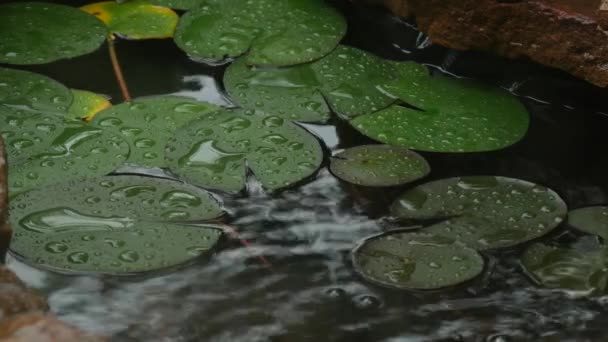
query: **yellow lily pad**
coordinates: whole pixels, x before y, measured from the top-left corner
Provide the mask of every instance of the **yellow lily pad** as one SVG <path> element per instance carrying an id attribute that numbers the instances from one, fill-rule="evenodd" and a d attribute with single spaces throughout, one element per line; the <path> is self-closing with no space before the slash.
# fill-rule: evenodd
<path id="1" fill-rule="evenodd" d="M 143 39 L 170 38 L 173 36 L 179 17 L 172 9 L 166 7 L 153 5 L 140 0 L 136 0 L 122 3 L 111 1 L 98 2 L 81 7 L 82 10 L 95 16 L 105 23 L 111 33 L 127 39 L 132 39 L 139 40 Z"/>
<path id="2" fill-rule="evenodd" d="M 88 122 L 98 113 L 105 109 L 109 108 L 111 104 L 107 98 L 101 95 L 88 91 L 75 89 L 71 89 L 74 99 L 68 110 L 67 117 L 74 119 L 80 119 Z"/>

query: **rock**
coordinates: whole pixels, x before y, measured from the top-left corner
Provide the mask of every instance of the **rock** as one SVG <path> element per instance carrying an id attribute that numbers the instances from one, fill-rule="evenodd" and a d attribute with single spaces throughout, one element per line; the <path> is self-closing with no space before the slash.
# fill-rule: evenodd
<path id="1" fill-rule="evenodd" d="M 34 341 L 39 342 L 98 342 L 105 341 L 105 339 L 85 334 L 74 328 L 67 325 L 51 315 L 39 314 L 24 314 L 2 322 L 0 325 L 0 341 L 5 342 L 30 342 Z"/>
<path id="2" fill-rule="evenodd" d="M 511 58 L 526 57 L 542 64 L 563 70 L 601 87 L 608 87 L 608 1 L 602 0 L 362 0 L 366 2 L 382 3 L 398 15 L 404 16 L 413 14 L 420 29 L 429 36 L 434 43 L 458 50 L 472 50 L 487 51 Z"/>
<path id="3" fill-rule="evenodd" d="M 18 314 L 29 312 L 41 312 L 46 311 L 48 307 L 46 299 L 38 295 L 34 292 L 26 287 L 17 277 L 15 274 L 4 266 L 0 266 L 0 320 L 6 319 Z"/>
<path id="4" fill-rule="evenodd" d="M 7 175 L 7 163 L 6 161 L 4 147 L 2 138 L 0 136 L 0 260 L 3 260 L 10 241 L 11 234 L 11 230 L 7 222 L 8 209 L 8 198 Z"/>

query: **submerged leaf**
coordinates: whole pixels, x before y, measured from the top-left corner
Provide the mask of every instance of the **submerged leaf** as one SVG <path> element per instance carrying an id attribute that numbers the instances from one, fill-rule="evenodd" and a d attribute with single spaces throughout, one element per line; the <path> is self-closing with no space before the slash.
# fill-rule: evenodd
<path id="1" fill-rule="evenodd" d="M 596 206 L 594 207 L 590 207 L 573 210 L 568 214 L 568 224 L 581 231 L 599 236 L 605 241 L 608 240 L 608 207 L 604 206 Z"/>
<path id="2" fill-rule="evenodd" d="M 606 257 L 608 251 L 604 249 L 597 251 L 585 252 L 581 252 L 571 249 L 552 247 L 541 244 L 534 244 L 528 248 L 521 258 L 521 264 L 524 270 L 534 281 L 543 286 L 549 288 L 555 288 L 580 291 L 586 291 L 598 294 L 605 294 L 607 289 L 608 273 L 608 269 L 606 266 Z"/>
<path id="3" fill-rule="evenodd" d="M 477 152 L 497 150 L 511 145 L 522 139 L 528 130 L 529 116 L 523 104 L 515 97 L 502 89 L 481 85 L 475 82 L 443 77 L 417 78 L 413 83 L 409 80 L 405 79 L 384 89 L 389 93 L 393 94 L 409 104 L 422 109 L 416 110 L 399 106 L 392 106 L 384 110 L 357 117 L 352 122 L 353 127 L 373 139 L 384 143 L 397 145 L 417 150 L 439 152 Z"/>
<path id="4" fill-rule="evenodd" d="M 414 181 L 427 175 L 430 171 L 430 167 L 424 158 L 412 151 L 398 147 L 386 145 L 363 145 L 348 149 L 335 155 L 331 159 L 330 169 L 334 175 L 348 182 L 360 185 L 369 186 L 392 186 L 399 185 Z"/>
<path id="5" fill-rule="evenodd" d="M 6 113 L 16 114 L 14 110 L 23 111 L 22 115 L 28 112 L 41 112 L 47 114 L 51 113 L 63 115 L 71 104 L 73 100 L 73 96 L 70 90 L 59 82 L 42 75 L 35 73 L 26 71 L 4 68 L 0 68 L 0 116 Z"/>
<path id="6" fill-rule="evenodd" d="M 247 168 L 251 170 L 264 187 L 271 189 L 286 187 L 311 175 L 318 169 L 323 159 L 323 153 L 317 139 L 301 127 L 274 115 L 252 110 L 222 110 L 204 116 L 187 124 L 175 132 L 174 136 L 167 145 L 166 159 L 171 170 L 183 178 L 203 187 L 228 191 L 238 191 L 244 188 Z"/>
<path id="7" fill-rule="evenodd" d="M 367 239 L 352 252 L 352 259 L 355 270 L 367 280 L 385 286 L 403 289 L 413 289 L 424 290 L 437 289 L 462 283 L 472 279 L 479 275 L 483 271 L 484 263 L 483 258 L 474 250 L 458 242 L 433 235 L 410 233 L 386 233 Z"/>
<path id="8" fill-rule="evenodd" d="M 111 34 L 115 34 L 127 39 L 143 39 L 166 38 L 172 37 L 179 18 L 177 14 L 169 8 L 153 5 L 141 0 L 128 1 L 120 4 L 114 1 L 107 1 L 90 4 L 81 7 L 81 10 L 96 16 L 106 24 Z"/>
<path id="9" fill-rule="evenodd" d="M 91 121 L 96 114 L 103 110 L 110 108 L 111 104 L 106 97 L 89 91 L 73 89 L 71 90 L 74 99 L 70 107 L 69 106 L 67 117 L 73 119 L 78 119 L 86 121 Z"/>
<path id="10" fill-rule="evenodd" d="M 103 23 L 91 15 L 72 7 L 50 3 L 36 2 L 20 2 L 0 5 L 0 63 L 19 64 L 23 65 L 48 63 L 61 59 L 71 58 L 92 52 L 99 48 L 107 36 L 107 30 Z"/>
<path id="11" fill-rule="evenodd" d="M 555 192 L 547 188 L 521 180 L 502 177 L 477 176 L 445 179 L 424 184 L 408 191 L 395 200 L 391 208 L 391 213 L 398 218 L 416 220 L 445 219 L 443 221 L 423 229 L 424 232 L 442 236 L 463 242 L 472 247 L 479 250 L 508 247 L 543 236 L 559 225 L 567 214 L 566 204 Z"/>
<path id="12" fill-rule="evenodd" d="M 10 207 L 11 221 L 15 234 L 11 246 L 11 251 L 29 263 L 67 272 L 129 273 L 156 270 L 178 265 L 208 251 L 217 241 L 221 234 L 217 227 L 169 224 L 172 222 L 198 222 L 219 217 L 223 212 L 217 201 L 208 193 L 195 187 L 168 180 L 134 176 L 115 176 L 73 180 L 69 182 L 31 190 L 14 197 Z"/>
<path id="13" fill-rule="evenodd" d="M 149 167 L 164 167 L 164 149 L 167 141 L 174 133 L 177 128 L 190 121 L 202 115 L 220 109 L 215 105 L 187 98 L 172 96 L 156 96 L 139 98 L 132 101 L 111 107 L 95 116 L 92 123 L 121 134 L 130 146 L 130 153 L 126 163 Z"/>
<path id="14" fill-rule="evenodd" d="M 207 60 L 220 61 L 247 53 L 246 62 L 250 65 L 270 65 L 281 66 L 298 64 L 312 61 L 329 53 L 338 43 L 346 32 L 346 23 L 343 17 L 334 9 L 321 0 L 207 0 L 181 17 L 175 33 L 175 43 L 194 58 Z"/>

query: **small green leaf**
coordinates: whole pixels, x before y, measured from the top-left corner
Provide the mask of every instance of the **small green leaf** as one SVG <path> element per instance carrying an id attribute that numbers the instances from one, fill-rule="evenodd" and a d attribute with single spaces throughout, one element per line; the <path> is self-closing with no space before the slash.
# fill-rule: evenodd
<path id="1" fill-rule="evenodd" d="M 568 214 L 568 224 L 573 227 L 581 231 L 599 236 L 605 241 L 608 240 L 608 207 L 604 206 L 597 206 L 593 207 L 590 207 L 573 210 Z"/>
<path id="2" fill-rule="evenodd" d="M 73 96 L 70 90 L 63 85 L 45 76 L 35 73 L 26 71 L 4 68 L 0 68 L 0 117 L 3 113 L 10 112 L 12 115 L 17 110 L 25 112 L 41 112 L 47 114 L 51 113 L 63 115 L 71 104 L 73 100 Z M 0 47 L 2 42 L 0 38 Z"/>
<path id="3" fill-rule="evenodd" d="M 181 97 L 170 96 L 141 97 L 132 101 L 111 107 L 95 116 L 92 123 L 121 134 L 130 146 L 130 154 L 126 163 L 148 167 L 164 167 L 164 149 L 167 141 L 174 133 L 177 128 L 202 115 L 220 108 L 215 105 Z"/>
<path id="4" fill-rule="evenodd" d="M 445 179 L 424 184 L 408 191 L 395 200 L 391 208 L 391 213 L 398 218 L 416 220 L 444 219 L 440 223 L 424 228 L 424 232 L 442 236 L 463 242 L 475 249 L 480 250 L 509 247 L 543 236 L 559 225 L 566 216 L 567 208 L 560 196 L 550 189 L 521 180 L 502 177 L 477 176 Z"/>
<path id="5" fill-rule="evenodd" d="M 198 7 L 189 11 L 180 18 L 175 34 L 175 43 L 193 58 L 207 60 L 220 61 L 247 53 L 246 62 L 250 65 L 270 65 L 281 66 L 298 64 L 312 61 L 330 53 L 346 33 L 346 23 L 341 14 L 321 0 L 206 0 Z"/>
<path id="6" fill-rule="evenodd" d="M 458 242 L 433 235 L 410 233 L 386 233 L 366 239 L 361 245 L 353 249 L 352 258 L 354 267 L 357 272 L 367 280 L 380 285 L 401 289 L 430 290 L 456 285 L 472 279 L 479 275 L 484 269 L 484 260 L 476 251 Z"/>
<path id="7" fill-rule="evenodd" d="M 106 24 L 111 34 L 115 34 L 127 39 L 134 39 L 138 40 L 160 38 L 168 38 L 172 37 L 179 18 L 177 14 L 169 8 L 150 4 L 142 0 L 127 1 L 129 2 L 119 3 L 112 1 L 108 1 L 90 4 L 81 7 L 81 10 L 94 15 Z"/>
<path id="8" fill-rule="evenodd" d="M 13 194 L 43 185 L 63 182 L 67 179 L 74 178 L 100 176 L 110 173 L 123 164 L 129 153 L 129 146 L 119 135 L 92 125 L 88 125 L 75 121 L 69 122 L 62 119 L 56 121 L 54 116 L 39 115 L 26 122 L 27 126 L 15 126 L 15 136 L 28 137 L 33 141 L 40 139 L 41 145 L 33 146 L 31 150 L 22 151 L 28 153 L 29 159 L 21 161 L 9 163 L 9 191 Z"/>
<path id="9" fill-rule="evenodd" d="M 269 189 L 276 189 L 288 186 L 313 174 L 322 163 L 323 153 L 317 139 L 301 127 L 274 115 L 252 110 L 223 110 L 206 115 L 187 124 L 175 132 L 174 136 L 167 145 L 166 154 L 167 163 L 173 172 L 193 183 L 208 188 L 229 191 L 238 191 L 244 188 L 247 168 L 251 169 L 263 186 Z"/>
<path id="10" fill-rule="evenodd" d="M 107 34 L 107 30 L 104 24 L 93 16 L 72 7 L 50 3 L 36 2 L 21 2 L 0 5 L 0 63 L 28 65 L 49 63 L 57 60 L 71 58 L 90 53 L 98 49 L 105 40 Z"/>
<path id="11" fill-rule="evenodd" d="M 474 82 L 444 77 L 428 77 L 411 80 L 406 79 L 385 88 L 385 91 L 398 97 L 407 103 L 422 109 L 416 110 L 399 106 L 393 106 L 377 112 L 357 117 L 350 122 L 357 130 L 375 140 L 416 150 L 438 152 L 477 152 L 497 150 L 511 145 L 522 139 L 528 130 L 529 117 L 525 108 L 518 99 L 502 89 L 480 85 Z"/>
<path id="12" fill-rule="evenodd" d="M 366 186 L 393 186 L 408 183 L 424 177 L 430 172 L 430 167 L 424 158 L 412 151 L 398 147 L 386 145 L 363 145 L 348 149 L 335 155 L 331 159 L 330 169 L 333 174 L 342 179 L 351 183 Z"/>
<path id="13" fill-rule="evenodd" d="M 83 90 L 72 89 L 71 91 L 73 95 L 74 100 L 68 109 L 67 118 L 72 119 L 78 119 L 86 121 L 91 121 L 96 114 L 103 110 L 110 108 L 111 104 L 106 97 L 95 93 Z"/>
<path id="14" fill-rule="evenodd" d="M 224 213 L 218 203 L 207 191 L 170 180 L 133 176 L 114 176 L 72 180 L 68 182 L 35 189 L 15 196 L 10 205 L 11 221 L 15 234 L 10 246 L 12 252 L 31 264 L 65 272 L 87 272 L 125 274 L 162 269 L 180 264 L 210 250 L 221 235 L 219 227 L 204 225 L 178 225 L 169 223 L 198 222 L 215 218 Z"/>
<path id="15" fill-rule="evenodd" d="M 599 251 L 581 252 L 571 249 L 552 247 L 541 244 L 534 244 L 528 248 L 521 258 L 521 264 L 526 274 L 539 284 L 545 287 L 579 291 L 587 291 L 591 293 L 601 294 L 605 294 L 607 289 L 608 270 L 605 257 L 608 251 L 604 249 Z"/>

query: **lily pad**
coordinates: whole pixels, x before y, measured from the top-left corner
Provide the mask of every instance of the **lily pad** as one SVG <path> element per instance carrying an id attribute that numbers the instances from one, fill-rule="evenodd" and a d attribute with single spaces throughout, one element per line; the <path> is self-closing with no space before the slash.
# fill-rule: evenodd
<path id="1" fill-rule="evenodd" d="M 272 190 L 288 186 L 313 174 L 322 163 L 323 153 L 318 140 L 304 129 L 286 120 L 274 115 L 252 110 L 222 110 L 204 116 L 187 124 L 175 132 L 174 137 L 169 141 L 166 151 L 166 161 L 173 172 L 195 184 L 208 188 L 230 191 L 239 191 L 245 187 L 247 167 L 251 170 L 264 187 Z"/>
<path id="2" fill-rule="evenodd" d="M 424 66 L 413 63 L 400 63 L 388 61 L 361 50 L 345 46 L 339 46 L 327 56 L 315 62 L 286 68 L 264 68 L 248 67 L 244 58 L 239 59 L 228 67 L 224 77 L 224 83 L 227 91 L 235 102 L 244 108 L 255 108 L 274 112 L 292 120 L 308 122 L 323 122 L 329 118 L 330 107 L 342 117 L 349 118 L 368 113 L 384 108 L 395 102 L 395 98 L 382 89 L 402 76 L 410 79 L 425 76 L 428 72 Z"/>
<path id="3" fill-rule="evenodd" d="M 352 260 L 356 271 L 367 280 L 380 285 L 401 289 L 424 290 L 431 290 L 459 284 L 475 278 L 484 270 L 484 260 L 476 251 L 458 242 L 441 237 L 426 234 L 406 233 L 386 233 L 366 239 L 361 245 L 353 249 Z"/>
<path id="4" fill-rule="evenodd" d="M 149 3 L 161 6 L 169 7 L 175 9 L 182 10 L 186 10 L 194 8 L 207 1 L 205 0 L 146 0 L 147 3 Z"/>
<path id="5" fill-rule="evenodd" d="M 72 119 L 78 119 L 86 121 L 91 121 L 96 114 L 110 107 L 111 104 L 106 97 L 89 91 L 73 89 L 71 90 L 74 99 L 71 105 L 68 109 L 67 118 Z"/>
<path id="6" fill-rule="evenodd" d="M 605 241 L 608 240 L 608 207 L 604 206 L 593 206 L 595 207 L 590 207 L 573 210 L 568 214 L 568 224 L 578 230 L 599 236 Z"/>
<path id="7" fill-rule="evenodd" d="M 516 97 L 501 89 L 482 85 L 476 82 L 444 77 L 417 78 L 413 84 L 408 79 L 386 87 L 385 91 L 420 109 L 416 110 L 399 106 L 392 106 L 386 109 L 354 118 L 350 124 L 360 132 L 375 140 L 416 150 L 438 152 L 479 152 L 497 150 L 507 147 L 521 140 L 526 134 L 529 123 L 529 116 L 524 106 Z"/>
<path id="8" fill-rule="evenodd" d="M 458 240 L 478 250 L 510 247 L 543 236 L 559 225 L 568 213 L 566 205 L 556 192 L 546 188 L 526 181 L 503 177 L 477 176 L 444 179 L 424 184 L 404 193 L 391 205 L 391 213 L 398 218 L 414 220 L 444 220 L 439 223 L 424 228 L 424 232 Z"/>
<path id="9" fill-rule="evenodd" d="M 172 37 L 179 18 L 177 14 L 169 8 L 150 4 L 142 0 L 134 0 L 122 3 L 118 3 L 114 1 L 106 1 L 86 5 L 80 8 L 82 10 L 95 16 L 105 23 L 111 33 L 127 39 L 143 39 L 166 38 Z"/>
<path id="10" fill-rule="evenodd" d="M 342 179 L 351 183 L 367 186 L 392 186 L 399 185 L 415 181 L 426 176 L 430 171 L 430 167 L 424 158 L 412 151 L 398 147 L 386 145 L 363 145 L 348 149 L 335 155 L 331 159 L 330 169 L 333 174 Z"/>
<path id="11" fill-rule="evenodd" d="M 55 4 L 39 2 L 20 2 L 0 5 L 0 63 L 29 65 L 49 63 L 57 60 L 71 58 L 90 53 L 98 49 L 105 40 L 107 34 L 107 30 L 104 24 L 93 16 L 72 7 Z"/>
<path id="12" fill-rule="evenodd" d="M 215 105 L 182 97 L 166 96 L 138 98 L 132 101 L 111 107 L 95 116 L 92 123 L 121 134 L 130 146 L 130 153 L 126 163 L 149 167 L 164 167 L 164 149 L 167 141 L 174 133 L 177 128 L 202 115 L 220 108 Z"/>
<path id="13" fill-rule="evenodd" d="M 22 138 L 25 134 L 30 134 L 32 142 L 40 139 L 41 143 L 28 151 L 29 159 L 19 162 L 9 162 L 9 190 L 13 194 L 39 186 L 55 183 L 60 183 L 70 178 L 91 177 L 104 175 L 110 173 L 122 165 L 129 154 L 129 145 L 117 134 L 92 125 L 86 125 L 77 121 L 48 120 L 51 118 L 41 115 L 31 120 L 41 119 L 37 125 L 35 121 L 27 121 L 29 127 L 23 132 L 15 135 Z M 50 134 L 44 131 L 41 127 L 46 127 Z"/>
<path id="14" fill-rule="evenodd" d="M 10 246 L 13 253 L 31 264 L 68 272 L 87 272 L 127 274 L 161 269 L 178 265 L 210 250 L 222 234 L 220 229 L 206 225 L 176 225 L 177 222 L 208 220 L 220 216 L 223 212 L 218 203 L 209 193 L 195 187 L 168 180 L 135 176 L 114 176 L 88 179 L 76 179 L 68 182 L 35 189 L 15 196 L 10 206 L 11 221 L 15 234 Z"/>
<path id="15" fill-rule="evenodd" d="M 208 60 L 220 61 L 247 53 L 246 62 L 250 65 L 267 65 L 284 66 L 309 62 L 322 57 L 334 49 L 346 32 L 346 22 L 339 12 L 321 0 L 206 0 L 198 7 L 189 11 L 180 18 L 175 34 L 175 43 L 193 58 Z"/>
<path id="16" fill-rule="evenodd" d="M 585 252 L 569 249 L 553 247 L 540 244 L 534 244 L 528 248 L 521 258 L 521 263 L 524 270 L 535 282 L 545 287 L 581 291 L 586 291 L 597 294 L 606 294 L 608 278 L 607 256 L 608 250 L 602 249 L 597 251 Z"/>
<path id="17" fill-rule="evenodd" d="M 4 68 L 0 68 L 0 116 L 7 112 L 14 113 L 11 109 L 29 112 L 55 113 L 59 115 L 63 115 L 71 104 L 73 100 L 73 96 L 70 90 L 59 82 L 45 76 L 35 73 L 26 71 Z M 3 6 L 0 6 L 1 11 Z"/>

